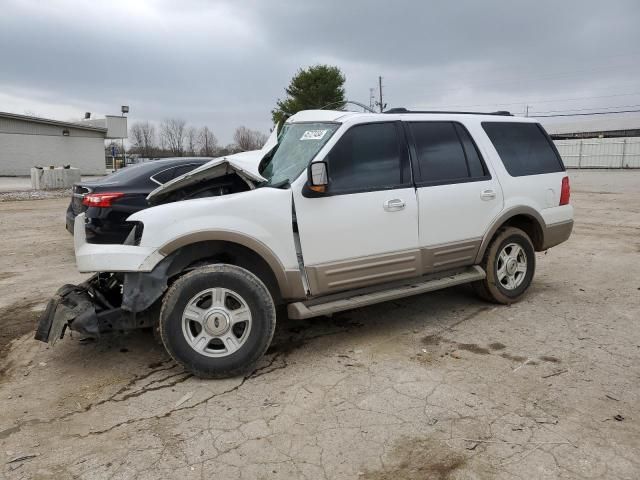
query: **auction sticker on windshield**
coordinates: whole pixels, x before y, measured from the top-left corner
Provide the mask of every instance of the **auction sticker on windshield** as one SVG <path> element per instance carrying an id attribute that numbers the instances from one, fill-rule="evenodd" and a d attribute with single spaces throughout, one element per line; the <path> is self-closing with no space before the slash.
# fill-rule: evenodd
<path id="1" fill-rule="evenodd" d="M 321 130 L 309 130 L 305 131 L 300 139 L 301 140 L 319 140 L 323 138 L 327 132 L 326 128 Z"/>

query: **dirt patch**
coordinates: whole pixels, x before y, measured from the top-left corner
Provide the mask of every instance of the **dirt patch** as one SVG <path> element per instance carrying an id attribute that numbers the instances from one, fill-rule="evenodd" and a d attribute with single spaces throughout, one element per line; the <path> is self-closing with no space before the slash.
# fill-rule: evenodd
<path id="1" fill-rule="evenodd" d="M 553 363 L 560 363 L 561 361 L 557 357 L 549 356 L 540 356 L 539 359 L 546 362 Z"/>
<path id="2" fill-rule="evenodd" d="M 428 439 L 421 439 L 409 438 L 397 442 L 391 454 L 394 462 L 380 471 L 367 472 L 361 477 L 368 480 L 426 480 L 446 480 L 455 477 L 457 472 L 466 464 L 467 458 L 453 450 L 444 443 Z"/>
<path id="3" fill-rule="evenodd" d="M 499 355 L 501 356 L 501 357 L 512 361 L 521 363 L 527 360 L 527 357 L 512 354 L 505 352 Z"/>
<path id="4" fill-rule="evenodd" d="M 18 274 L 11 272 L 0 272 L 0 281 L 3 280 L 14 277 L 14 276 Z"/>
<path id="5" fill-rule="evenodd" d="M 482 347 L 476 344 L 457 343 L 457 347 L 458 349 L 468 351 L 472 353 L 486 355 L 490 353 L 490 351 L 488 348 Z"/>
<path id="6" fill-rule="evenodd" d="M 37 321 L 41 311 L 33 311 L 34 307 L 42 303 L 42 300 L 27 300 L 15 303 L 7 307 L 0 309 L 0 361 L 5 357 L 8 352 L 8 344 L 14 339 L 34 330 Z"/>
<path id="7" fill-rule="evenodd" d="M 436 346 L 440 344 L 443 340 L 442 336 L 436 335 L 430 335 L 423 337 L 422 342 L 425 345 L 431 345 Z"/>

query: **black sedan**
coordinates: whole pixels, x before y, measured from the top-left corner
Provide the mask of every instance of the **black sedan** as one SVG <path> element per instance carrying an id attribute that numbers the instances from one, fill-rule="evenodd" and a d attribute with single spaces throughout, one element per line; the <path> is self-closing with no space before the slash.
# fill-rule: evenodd
<path id="1" fill-rule="evenodd" d="M 73 234 L 75 217 L 85 211 L 87 220 L 86 227 L 86 235 L 88 243 L 123 243 L 131 229 L 131 225 L 127 224 L 126 219 L 134 213 L 148 207 L 146 197 L 155 188 L 213 159 L 212 158 L 198 157 L 189 158 L 181 157 L 153 161 L 129 166 L 98 180 L 74 184 L 72 198 L 66 214 L 66 229 Z"/>

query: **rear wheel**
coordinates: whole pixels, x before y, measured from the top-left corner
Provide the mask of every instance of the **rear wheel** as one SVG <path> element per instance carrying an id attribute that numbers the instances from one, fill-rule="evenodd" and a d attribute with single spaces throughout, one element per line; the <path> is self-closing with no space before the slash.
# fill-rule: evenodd
<path id="1" fill-rule="evenodd" d="M 528 235 L 522 230 L 512 227 L 503 227 L 496 235 L 487 249 L 481 266 L 485 269 L 487 275 L 485 279 L 474 283 L 474 289 L 483 299 L 497 303 L 508 304 L 518 301 L 522 297 L 532 281 L 535 271 L 535 253 L 533 245 Z"/>
<path id="2" fill-rule="evenodd" d="M 274 302 L 266 286 L 254 274 L 240 267 L 224 264 L 219 264 L 196 269 L 177 280 L 171 287 L 165 296 L 160 314 L 159 329 L 162 342 L 169 353 L 175 360 L 197 376 L 205 378 L 220 378 L 240 375 L 251 371 L 269 346 L 275 329 L 276 317 Z"/>

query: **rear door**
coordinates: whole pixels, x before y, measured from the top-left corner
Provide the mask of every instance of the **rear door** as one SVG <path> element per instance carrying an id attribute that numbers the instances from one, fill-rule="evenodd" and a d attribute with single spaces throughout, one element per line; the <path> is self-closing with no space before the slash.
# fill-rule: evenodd
<path id="1" fill-rule="evenodd" d="M 295 207 L 302 252 L 312 295 L 325 294 L 420 275 L 420 253 L 418 248 L 417 200 L 411 178 L 408 149 L 401 124 L 397 121 L 354 125 L 341 136 L 323 160 L 327 162 L 329 181 L 326 194 L 309 198 L 300 190 L 294 192 Z"/>
<path id="2" fill-rule="evenodd" d="M 413 168 L 417 190 L 419 217 L 419 242 L 422 252 L 422 265 L 424 273 L 473 264 L 484 234 L 503 207 L 503 197 L 500 185 L 487 166 L 475 142 L 463 124 L 450 121 L 418 121 L 405 123 L 411 143 Z"/>

